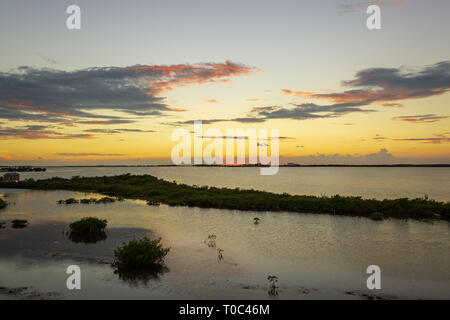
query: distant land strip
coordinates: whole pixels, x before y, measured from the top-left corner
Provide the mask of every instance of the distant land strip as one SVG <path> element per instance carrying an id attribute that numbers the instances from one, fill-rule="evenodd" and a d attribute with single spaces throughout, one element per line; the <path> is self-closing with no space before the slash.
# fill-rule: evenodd
<path id="1" fill-rule="evenodd" d="M 237 168 L 260 167 L 268 167 L 271 165 L 253 164 L 231 165 L 210 164 L 212 165 L 201 164 L 197 165 L 186 165 L 164 164 L 148 164 L 146 165 L 53 165 L 34 167 L 36 166 L 28 166 L 32 170 L 15 170 L 18 171 L 46 171 L 41 169 L 56 167 L 59 168 L 91 168 L 108 167 L 112 168 L 123 167 L 127 168 L 140 167 L 214 167 Z M 296 164 L 280 164 L 279 167 L 450 167 L 450 164 Z M 1 166 L 0 171 L 11 171 L 16 166 Z"/>
<path id="2" fill-rule="evenodd" d="M 237 188 L 222 188 L 203 186 L 191 186 L 168 181 L 149 175 L 126 175 L 95 177 L 81 177 L 77 176 L 67 179 L 56 177 L 43 180 L 36 180 L 30 179 L 18 182 L 0 182 L 0 188 L 16 188 L 50 190 L 67 190 L 87 192 L 95 192 L 117 197 L 146 200 L 149 205 L 158 205 L 162 203 L 172 206 L 182 206 L 238 210 L 261 211 L 285 211 L 290 212 L 360 216 L 380 220 L 386 218 L 410 218 L 422 220 L 439 219 L 450 220 L 450 202 L 439 202 L 426 197 L 414 199 L 407 198 L 378 200 L 374 199 L 365 199 L 355 196 L 317 196 L 281 194 L 255 190 L 244 190 Z"/>

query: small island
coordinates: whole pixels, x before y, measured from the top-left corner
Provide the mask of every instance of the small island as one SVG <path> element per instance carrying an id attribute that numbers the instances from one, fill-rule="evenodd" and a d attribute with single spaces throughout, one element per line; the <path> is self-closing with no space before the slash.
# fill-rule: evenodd
<path id="1" fill-rule="evenodd" d="M 17 188 L 51 190 L 66 190 L 101 193 L 112 197 L 138 199 L 146 200 L 149 204 L 162 203 L 171 206 L 182 206 L 239 210 L 264 211 L 283 211 L 305 213 L 319 213 L 339 215 L 361 216 L 378 220 L 387 218 L 440 219 L 450 220 L 450 202 L 442 202 L 433 200 L 426 197 L 414 199 L 405 198 L 380 200 L 374 199 L 364 199 L 358 196 L 320 196 L 279 194 L 255 190 L 244 190 L 237 188 L 222 188 L 203 186 L 193 186 L 171 182 L 149 175 L 126 175 L 95 177 L 80 177 L 76 176 L 69 179 L 55 177 L 50 179 L 38 180 L 29 179 L 12 184 L 0 182 L 0 188 Z"/>
<path id="2" fill-rule="evenodd" d="M 25 166 L 9 166 L 5 167 L 0 167 L 0 172 L 45 172 L 46 170 L 46 168 L 39 167 Z"/>

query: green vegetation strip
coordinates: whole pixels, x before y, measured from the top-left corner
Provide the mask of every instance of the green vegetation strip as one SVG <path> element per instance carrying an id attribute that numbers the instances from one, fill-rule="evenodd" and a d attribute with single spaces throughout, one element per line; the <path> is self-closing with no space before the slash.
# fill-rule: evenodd
<path id="1" fill-rule="evenodd" d="M 0 181 L 0 187 L 11 188 L 26 188 L 30 189 L 87 191 L 101 193 L 114 197 L 121 197 L 147 200 L 152 205 L 163 203 L 172 206 L 189 206 L 193 207 L 267 211 L 283 211 L 313 213 L 323 213 L 341 215 L 348 215 L 381 218 L 389 217 L 398 218 L 433 219 L 450 219 L 450 202 L 440 202 L 426 198 L 410 199 L 406 198 L 387 200 L 364 199 L 360 197 L 345 197 L 337 195 L 332 197 L 279 194 L 261 191 L 224 188 L 190 186 L 167 181 L 148 175 L 126 175 L 105 177 L 72 177 L 71 179 L 55 178 L 44 180 L 26 180 L 12 184 Z"/>

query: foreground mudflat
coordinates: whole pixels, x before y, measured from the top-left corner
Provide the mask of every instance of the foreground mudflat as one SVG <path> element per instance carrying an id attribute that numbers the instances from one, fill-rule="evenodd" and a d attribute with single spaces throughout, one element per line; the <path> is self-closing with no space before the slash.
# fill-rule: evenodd
<path id="1" fill-rule="evenodd" d="M 103 204 L 87 204 L 59 205 L 57 200 L 71 198 L 102 198 L 100 194 L 65 191 L 51 191 L 0 189 L 9 206 L 0 212 L 0 221 L 6 222 L 6 228 L 0 230 L 0 271 L 2 275 L 0 283 L 0 297 L 7 299 L 70 299 L 123 298 L 152 299 L 343 299 L 450 298 L 449 274 L 450 258 L 448 247 L 450 236 L 448 222 L 438 221 L 427 223 L 419 221 L 390 219 L 378 221 L 355 217 L 277 212 L 241 211 L 162 206 L 147 206 L 146 201 L 132 200 Z M 162 238 L 165 246 L 172 248 L 166 259 L 167 268 L 155 274 L 139 275 L 122 275 L 115 273 L 110 264 L 113 258 L 113 250 L 123 242 L 142 237 Z M 93 216 L 108 220 L 107 238 L 94 243 L 74 242 L 64 234 L 69 224 L 85 216 Z M 366 267 L 377 263 L 382 269 L 382 290 L 371 291 L 366 288 Z M 82 290 L 68 290 L 66 286 L 68 265 L 78 265 L 82 269 Z M 279 277 L 276 297 L 268 295 L 269 284 L 267 278 L 270 274 Z M 15 219 L 27 219 L 30 225 L 22 229 L 13 229 L 9 222 Z M 207 240 L 209 235 L 215 235 L 214 244 Z M 221 260 L 218 256 L 219 249 L 223 250 Z M 256 216 L 260 219 L 258 224 L 253 223 Z"/>

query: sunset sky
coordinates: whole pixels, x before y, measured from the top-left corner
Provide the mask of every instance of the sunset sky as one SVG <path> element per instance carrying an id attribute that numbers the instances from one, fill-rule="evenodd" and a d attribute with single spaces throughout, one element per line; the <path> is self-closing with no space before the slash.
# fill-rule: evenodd
<path id="1" fill-rule="evenodd" d="M 204 120 L 204 128 L 279 129 L 281 162 L 317 163 L 450 163 L 450 14 L 450 2 L 446 0 L 388 0 L 375 2 L 381 7 L 381 30 L 368 30 L 366 26 L 368 1 L 267 1 L 255 0 L 223 1 L 143 1 L 43 1 L 1 0 L 0 7 L 0 165 L 131 164 L 170 163 L 171 148 L 177 143 L 171 141 L 171 133 L 178 128 L 193 130 L 193 120 Z M 81 7 L 81 30 L 68 30 L 66 9 L 71 3 Z"/>

